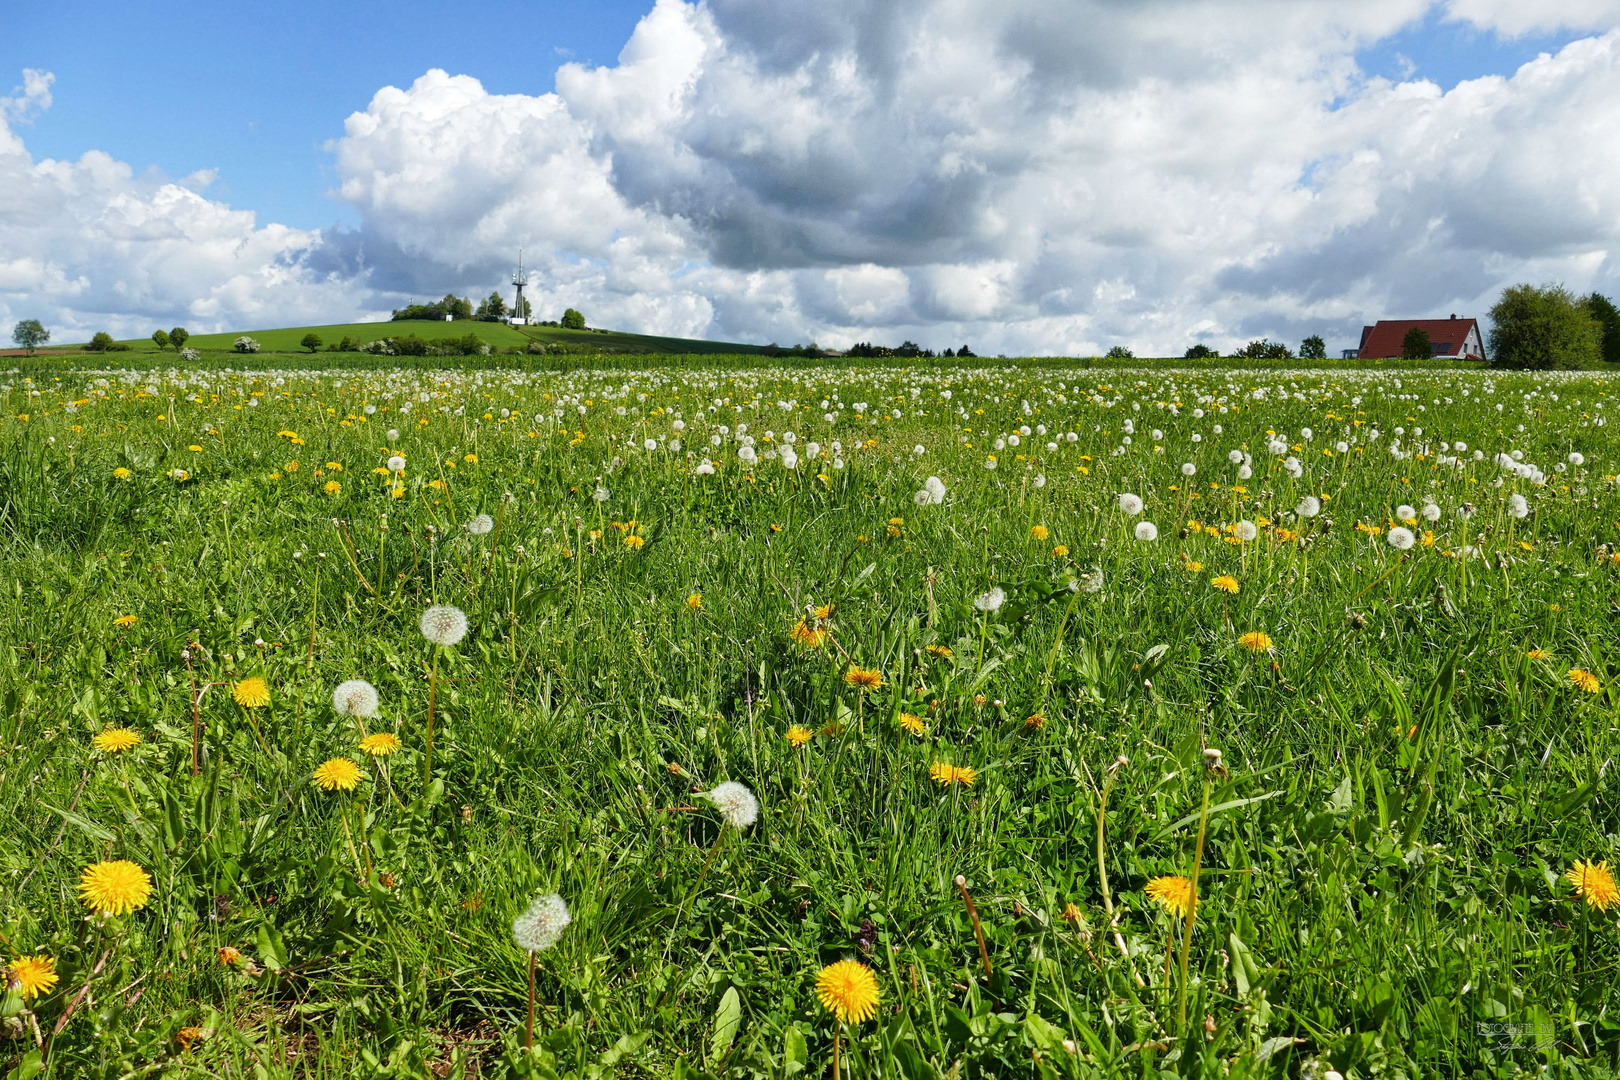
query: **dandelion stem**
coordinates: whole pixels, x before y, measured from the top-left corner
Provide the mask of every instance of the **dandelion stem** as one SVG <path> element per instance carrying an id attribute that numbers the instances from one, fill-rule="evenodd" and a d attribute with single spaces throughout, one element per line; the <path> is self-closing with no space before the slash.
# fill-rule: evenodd
<path id="1" fill-rule="evenodd" d="M 347 820 L 346 806 L 340 804 L 340 818 L 344 828 L 346 840 L 356 865 L 357 871 L 363 878 L 367 877 L 358 853 L 353 842 L 351 829 Z"/>
<path id="2" fill-rule="evenodd" d="M 976 907 L 966 886 L 966 878 L 962 875 L 958 875 L 955 879 L 955 883 L 966 905 L 975 933 L 985 975 L 988 980 L 992 975 L 992 968 Z"/>
<path id="3" fill-rule="evenodd" d="M 1105 854 L 1105 828 L 1108 797 L 1117 778 L 1121 763 L 1117 762 L 1108 771 L 1100 796 L 1097 820 L 1097 836 L 1096 847 L 1099 882 L 1105 909 L 1116 946 L 1129 965 L 1133 979 L 1139 987 L 1146 985 L 1136 970 L 1120 931 L 1112 900 L 1106 871 Z"/>
<path id="4" fill-rule="evenodd" d="M 316 563 L 315 569 L 309 641 L 306 662 L 306 671 L 312 670 L 317 628 L 318 606 L 319 600 L 320 564 Z"/>
<path id="5" fill-rule="evenodd" d="M 1180 1031 L 1184 1034 L 1186 1030 L 1186 1008 L 1188 988 L 1188 968 L 1190 945 L 1199 899 L 1199 877 L 1210 802 L 1211 782 L 1207 776 L 1203 784 L 1202 804 L 1199 827 L 1189 880 L 1190 894 L 1185 921 L 1180 960 L 1180 981 L 1178 1014 Z"/>
<path id="6" fill-rule="evenodd" d="M 531 950 L 528 957 L 528 1000 L 527 1019 L 525 1039 L 525 1050 L 532 1049 L 536 1009 L 535 1004 L 536 996 L 535 992 L 536 972 L 536 953 Z"/>
<path id="7" fill-rule="evenodd" d="M 434 735 L 437 672 L 439 661 L 439 648 L 435 646 L 430 677 L 430 688 L 428 701 L 423 784 L 430 783 L 431 778 Z"/>

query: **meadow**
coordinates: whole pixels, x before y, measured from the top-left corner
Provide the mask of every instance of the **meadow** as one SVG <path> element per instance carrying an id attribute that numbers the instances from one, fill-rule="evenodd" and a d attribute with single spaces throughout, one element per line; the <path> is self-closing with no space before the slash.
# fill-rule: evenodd
<path id="1" fill-rule="evenodd" d="M 68 370 L 42 362 L 0 378 L 0 816 L 0 1068 L 15 1077 L 468 1077 L 1142 1077 L 1603 1076 L 1617 1069 L 1616 726 L 1620 544 L 1614 378 L 1452 370 L 1236 369 L 1005 363 L 771 367 L 693 359 L 557 371 L 315 367 Z"/>

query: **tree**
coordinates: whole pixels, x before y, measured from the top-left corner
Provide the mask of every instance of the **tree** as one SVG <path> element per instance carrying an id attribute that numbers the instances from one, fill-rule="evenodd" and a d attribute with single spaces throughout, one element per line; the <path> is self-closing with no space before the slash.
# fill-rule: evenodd
<path id="1" fill-rule="evenodd" d="M 170 343 L 177 351 L 183 348 L 191 335 L 184 327 L 175 327 L 168 332 L 168 336 Z"/>
<path id="2" fill-rule="evenodd" d="M 108 332 L 102 331 L 94 334 L 89 342 L 83 347 L 85 351 L 102 352 L 112 350 L 115 345 L 115 341 Z"/>
<path id="3" fill-rule="evenodd" d="M 1594 292 L 1586 298 L 1585 305 L 1602 329 L 1601 354 L 1603 361 L 1610 363 L 1620 363 L 1620 311 L 1608 297 Z"/>
<path id="4" fill-rule="evenodd" d="M 976 356 L 970 349 L 968 345 L 965 344 L 957 350 L 956 357 L 967 357 L 972 358 Z"/>
<path id="5" fill-rule="evenodd" d="M 19 346 L 25 349 L 30 356 L 37 348 L 49 341 L 50 333 L 39 320 L 33 319 L 20 320 L 15 326 L 12 335 L 12 340 Z"/>
<path id="6" fill-rule="evenodd" d="M 1198 343 L 1185 350 L 1184 359 L 1200 359 L 1217 358 L 1221 354 L 1204 343 Z"/>
<path id="7" fill-rule="evenodd" d="M 1522 284 L 1507 288 L 1489 314 L 1494 325 L 1488 341 L 1495 366 L 1536 370 L 1579 369 L 1594 366 L 1601 357 L 1603 328 L 1589 303 L 1577 299 L 1562 285 L 1537 286 Z"/>
<path id="8" fill-rule="evenodd" d="M 565 312 L 560 321 L 563 328 L 578 330 L 583 330 L 587 328 L 585 317 L 577 310 L 570 307 Z"/>
<path id="9" fill-rule="evenodd" d="M 1122 345 L 1115 345 L 1109 349 L 1105 356 L 1110 359 L 1117 359 L 1134 358 L 1134 353 L 1129 347 Z"/>
<path id="10" fill-rule="evenodd" d="M 1432 341 L 1428 333 L 1424 329 L 1414 326 L 1407 331 L 1402 340 L 1401 353 L 1401 358 L 1407 360 L 1419 360 L 1432 358 L 1434 354 Z"/>
<path id="11" fill-rule="evenodd" d="M 1303 340 L 1299 352 L 1299 358 L 1304 359 L 1327 359 L 1325 340 L 1319 335 L 1311 335 Z"/>
<path id="12" fill-rule="evenodd" d="M 489 297 L 481 302 L 474 316 L 478 320 L 495 322 L 502 321 L 508 313 L 508 309 L 504 301 L 498 292 L 492 292 Z"/>
<path id="13" fill-rule="evenodd" d="M 165 331 L 160 329 L 153 332 L 152 339 L 160 351 L 169 346 L 171 342 L 170 335 Z"/>
<path id="14" fill-rule="evenodd" d="M 309 332 L 304 335 L 300 342 L 301 347 L 305 348 L 312 353 L 317 352 L 323 343 L 322 337 L 313 332 Z"/>
<path id="15" fill-rule="evenodd" d="M 1272 360 L 1288 359 L 1292 357 L 1292 352 L 1285 344 L 1278 342 L 1273 342 L 1268 339 L 1260 339 L 1251 342 L 1235 355 L 1242 358 Z"/>
<path id="16" fill-rule="evenodd" d="M 474 316 L 473 308 L 469 300 L 457 296 L 452 293 L 446 295 L 439 304 L 444 316 L 452 321 L 461 320 L 471 320 Z"/>

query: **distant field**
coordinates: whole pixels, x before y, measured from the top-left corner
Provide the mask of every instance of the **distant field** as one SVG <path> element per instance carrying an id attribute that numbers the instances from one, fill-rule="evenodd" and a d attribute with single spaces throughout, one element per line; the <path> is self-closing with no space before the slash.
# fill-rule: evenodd
<path id="1" fill-rule="evenodd" d="M 620 352 L 647 354 L 687 354 L 762 353 L 763 346 L 595 330 L 576 331 L 554 327 L 515 327 L 507 324 L 476 321 L 437 322 L 415 321 L 361 323 L 195 334 L 187 340 L 187 347 L 203 350 L 229 350 L 243 333 L 259 342 L 262 352 L 305 352 L 299 341 L 312 330 L 323 340 L 323 350 L 347 337 L 359 344 L 382 338 L 413 334 L 424 339 L 462 338 L 471 333 L 499 350 L 527 347 L 530 341 Z M 131 352 L 159 353 L 157 346 L 149 337 L 124 341 Z M 45 352 L 80 351 L 81 345 L 75 344 L 41 350 Z"/>

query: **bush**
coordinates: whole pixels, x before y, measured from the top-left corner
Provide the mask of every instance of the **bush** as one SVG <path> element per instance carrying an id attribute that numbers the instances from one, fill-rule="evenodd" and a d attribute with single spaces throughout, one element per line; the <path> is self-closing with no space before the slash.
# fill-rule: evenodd
<path id="1" fill-rule="evenodd" d="M 309 332 L 304 335 L 300 342 L 301 347 L 306 349 L 313 353 L 318 351 L 323 342 L 321 337 L 313 332 Z"/>
<path id="2" fill-rule="evenodd" d="M 570 329 L 583 330 L 587 328 L 585 317 L 576 309 L 568 308 L 560 320 L 561 327 Z"/>
<path id="3" fill-rule="evenodd" d="M 392 340 L 391 355 L 396 355 L 422 357 L 430 354 L 430 346 L 427 341 L 416 335 L 412 334 L 399 337 Z"/>
<path id="4" fill-rule="evenodd" d="M 84 351 L 99 352 L 127 351 L 129 347 L 114 340 L 108 332 L 96 332 L 90 341 L 83 346 Z"/>
<path id="5" fill-rule="evenodd" d="M 1202 343 L 1197 343 L 1184 352 L 1184 359 L 1206 359 L 1219 357 L 1219 352 Z"/>
<path id="6" fill-rule="evenodd" d="M 346 335 L 339 342 L 327 346 L 327 350 L 331 352 L 352 352 L 357 351 L 358 345 L 352 338 Z"/>
<path id="7" fill-rule="evenodd" d="M 199 360 L 202 356 L 198 350 L 191 348 L 185 348 L 180 351 L 180 358 L 185 361 L 192 362 Z"/>
<path id="8" fill-rule="evenodd" d="M 1530 370 L 1572 370 L 1596 366 L 1600 358 L 1603 330 L 1589 303 L 1576 299 L 1563 285 L 1536 286 L 1521 284 L 1505 289 L 1499 302 L 1489 310 L 1493 326 L 1488 343 L 1494 366 Z"/>
<path id="9" fill-rule="evenodd" d="M 243 353 L 255 353 L 259 351 L 260 347 L 260 343 L 245 334 L 237 339 L 233 344 L 233 349 L 238 352 Z"/>
<path id="10" fill-rule="evenodd" d="M 1428 333 L 1421 328 L 1414 326 L 1407 331 L 1402 340 L 1401 357 L 1406 360 L 1419 360 L 1432 358 L 1434 354 L 1432 341 Z"/>
<path id="11" fill-rule="evenodd" d="M 1606 363 L 1620 363 L 1620 311 L 1608 297 L 1594 292 L 1585 301 L 1588 310 L 1597 321 L 1602 329 L 1601 356 Z"/>
<path id="12" fill-rule="evenodd" d="M 1134 358 L 1134 353 L 1129 347 L 1122 345 L 1117 345 L 1110 348 L 1104 358 L 1113 359 L 1125 359 Z"/>

